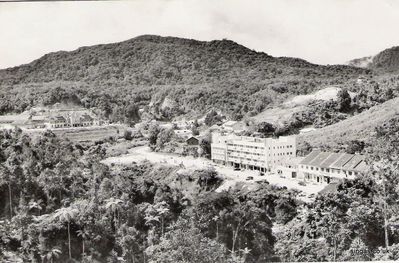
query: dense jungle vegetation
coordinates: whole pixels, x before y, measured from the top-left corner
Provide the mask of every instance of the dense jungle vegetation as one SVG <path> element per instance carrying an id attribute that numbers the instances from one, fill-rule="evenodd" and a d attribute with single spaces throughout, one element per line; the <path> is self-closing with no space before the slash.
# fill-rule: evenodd
<path id="1" fill-rule="evenodd" d="M 212 41 L 207 42 L 169 37 L 150 36 L 146 35 L 119 43 L 79 48 L 75 51 L 50 53 L 29 64 L 0 71 L 0 113 L 20 112 L 38 104 L 52 105 L 57 102 L 73 101 L 87 107 L 99 107 L 107 118 L 114 114 L 114 118 L 124 121 L 125 116 L 124 111 L 127 106 L 133 104 L 137 107 L 152 106 L 150 111 L 156 118 L 170 118 L 181 115 L 203 114 L 214 108 L 222 111 L 231 116 L 235 112 L 239 119 L 246 114 L 255 114 L 267 107 L 277 104 L 290 96 L 310 93 L 330 85 L 344 85 L 360 76 L 370 74 L 371 70 L 338 65 L 332 66 L 324 66 L 312 64 L 300 59 L 270 56 L 264 53 L 254 51 L 229 40 Z M 172 102 L 167 105 L 162 105 L 166 97 Z"/>
<path id="2" fill-rule="evenodd" d="M 30 138 L 19 130 L 5 131 L 0 132 L 0 221 L 0 258 L 10 258 L 33 262 L 262 262 L 275 261 L 304 261 L 398 259 L 397 249 L 399 244 L 398 165 L 398 119 L 386 123 L 377 130 L 378 140 L 368 151 L 370 159 L 380 163 L 370 173 L 355 180 L 340 183 L 335 191 L 328 191 L 317 196 L 313 203 L 304 203 L 297 200 L 297 192 L 263 183 L 251 189 L 240 185 L 228 191 L 215 192 L 222 180 L 213 169 L 179 172 L 177 168 L 146 163 L 128 166 L 106 166 L 101 163 L 106 150 L 101 142 L 89 145 L 81 145 L 60 139 L 49 132 Z"/>

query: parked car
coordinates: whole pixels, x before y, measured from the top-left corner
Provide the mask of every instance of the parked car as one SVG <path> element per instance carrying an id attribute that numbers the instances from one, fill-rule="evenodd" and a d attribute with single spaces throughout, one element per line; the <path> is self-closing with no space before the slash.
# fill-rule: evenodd
<path id="1" fill-rule="evenodd" d="M 297 183 L 302 186 L 306 186 L 306 183 L 304 181 L 301 181 Z"/>
<path id="2" fill-rule="evenodd" d="M 263 176 L 266 174 L 264 172 L 259 172 L 261 173 L 258 175 Z"/>
<path id="3" fill-rule="evenodd" d="M 245 179 L 248 181 L 249 180 L 253 180 L 253 176 L 249 176 Z"/>
<path id="4" fill-rule="evenodd" d="M 235 167 L 234 170 L 235 171 L 239 171 L 242 170 L 238 167 Z"/>

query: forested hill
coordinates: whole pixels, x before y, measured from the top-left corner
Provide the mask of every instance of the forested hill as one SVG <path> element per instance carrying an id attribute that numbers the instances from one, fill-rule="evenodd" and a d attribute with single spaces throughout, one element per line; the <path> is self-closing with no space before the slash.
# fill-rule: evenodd
<path id="1" fill-rule="evenodd" d="M 380 52 L 376 55 L 351 60 L 347 64 L 351 66 L 366 68 L 370 69 L 379 74 L 390 73 L 399 73 L 399 46 L 395 46 L 384 50 Z"/>
<path id="2" fill-rule="evenodd" d="M 340 85 L 356 78 L 360 75 L 367 74 L 370 70 L 341 65 L 329 66 L 315 65 L 300 59 L 281 57 L 273 57 L 264 53 L 251 50 L 230 40 L 218 40 L 206 42 L 179 38 L 144 35 L 119 43 L 83 47 L 71 52 L 60 51 L 48 54 L 28 64 L 8 69 L 0 70 L 0 86 L 2 102 L 0 112 L 19 111 L 37 102 L 48 103 L 64 99 L 69 93 L 73 93 L 74 99 L 83 104 L 92 104 L 93 100 L 98 100 L 98 93 L 106 94 L 108 102 L 100 104 L 116 104 L 122 106 L 129 102 L 120 101 L 126 98 L 139 104 L 148 104 L 149 100 L 162 101 L 166 95 L 180 107 L 167 114 L 176 115 L 192 111 L 204 111 L 216 106 L 228 114 L 234 111 L 250 112 L 260 110 L 269 104 L 293 94 L 306 94 L 328 85 Z M 54 94 L 50 94 L 53 88 L 63 89 Z M 3 103 L 7 99 L 11 102 L 7 106 Z M 29 91 L 29 100 L 24 98 Z M 65 97 L 57 98 L 57 94 L 61 94 Z M 13 106 L 12 102 L 23 106 Z"/>
<path id="3" fill-rule="evenodd" d="M 378 54 L 373 58 L 372 62 L 369 66 L 369 68 L 380 71 L 385 72 L 399 72 L 399 46 L 397 46 L 387 49 L 386 49 Z"/>

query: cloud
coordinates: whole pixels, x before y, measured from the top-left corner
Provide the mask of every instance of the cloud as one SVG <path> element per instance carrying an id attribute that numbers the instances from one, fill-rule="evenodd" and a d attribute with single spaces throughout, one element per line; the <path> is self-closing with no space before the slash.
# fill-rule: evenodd
<path id="1" fill-rule="evenodd" d="M 342 63 L 350 59 L 374 54 L 386 48 L 399 44 L 399 36 L 395 30 L 399 22 L 399 2 L 394 0 L 247 0 L 137 0 L 132 1 L 15 3 L 0 3 L 0 68 L 27 63 L 49 52 L 61 50 L 72 50 L 81 46 L 122 41 L 143 34 L 155 34 L 207 40 L 229 38 L 250 48 L 276 56 L 290 56 L 303 58 L 315 63 L 328 64 Z"/>

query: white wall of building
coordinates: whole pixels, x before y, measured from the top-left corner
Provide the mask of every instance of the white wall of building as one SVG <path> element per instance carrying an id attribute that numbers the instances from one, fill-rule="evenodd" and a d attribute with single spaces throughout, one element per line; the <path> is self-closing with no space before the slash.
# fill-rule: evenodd
<path id="1" fill-rule="evenodd" d="M 289 160 L 296 157 L 296 138 L 292 136 L 276 138 L 263 138 L 240 136 L 230 134 L 228 135 L 222 135 L 218 133 L 212 133 L 211 156 L 212 160 L 230 165 L 239 166 L 251 169 L 268 170 L 273 169 L 278 166 L 288 166 Z"/>

